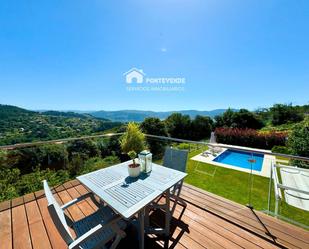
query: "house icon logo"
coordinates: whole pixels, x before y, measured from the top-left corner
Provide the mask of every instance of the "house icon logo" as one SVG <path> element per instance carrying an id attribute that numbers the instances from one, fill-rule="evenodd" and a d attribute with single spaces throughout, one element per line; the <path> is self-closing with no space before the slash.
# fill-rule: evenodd
<path id="1" fill-rule="evenodd" d="M 142 69 L 133 68 L 131 69 L 125 73 L 123 74 L 126 78 L 126 83 L 132 83 L 134 82 L 139 83 L 143 83 L 143 79 L 145 75 Z"/>

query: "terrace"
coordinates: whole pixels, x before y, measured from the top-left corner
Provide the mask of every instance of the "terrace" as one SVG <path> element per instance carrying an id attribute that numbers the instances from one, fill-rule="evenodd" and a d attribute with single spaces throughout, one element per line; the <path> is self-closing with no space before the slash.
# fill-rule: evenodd
<path id="1" fill-rule="evenodd" d="M 277 218 L 273 217 L 276 206 L 278 191 L 284 190 L 284 186 L 279 184 L 279 190 L 273 187 L 272 177 L 268 178 L 212 165 L 202 163 L 189 159 L 187 166 L 188 176 L 181 192 L 181 197 L 187 204 L 185 210 L 178 204 L 172 220 L 168 244 L 164 237 L 153 235 L 146 235 L 145 248 L 309 248 L 309 235 L 307 223 L 308 212 L 291 207 L 282 200 L 279 204 L 279 210 L 276 214 Z M 0 203 L 0 249 L 15 248 L 67 248 L 66 244 L 62 239 L 52 221 L 47 208 L 47 201 L 42 190 L 40 190 Z M 76 179 L 54 186 L 53 194 L 59 202 L 63 204 L 90 191 L 77 180 Z M 149 136 L 153 142 L 164 141 L 164 145 L 183 146 L 183 142 L 190 144 L 190 159 L 206 149 L 207 143 Z M 76 205 L 68 208 L 67 214 L 72 220 L 76 221 L 96 211 L 97 207 L 89 198 Z M 138 248 L 137 231 L 133 226 L 129 225 L 126 230 L 127 236 L 122 240 L 117 248 Z M 164 218 L 164 211 L 159 210 L 151 214 L 151 222 L 155 224 L 161 223 Z M 49 142 L 60 145 L 71 142 L 73 139 Z M 246 181 L 238 182 L 230 179 L 239 179 L 244 176 Z M 41 142 L 25 146 L 40 146 L 46 142 Z M 251 204 L 255 209 L 248 208 L 245 203 Z M 223 185 L 225 181 L 230 181 L 227 187 Z M 93 136 L 86 139 L 98 139 Z M 254 182 L 247 181 L 254 177 Z M 16 149 L 20 146 L 5 149 Z M 155 161 L 160 164 L 160 158 Z M 260 196 L 266 192 L 266 196 Z M 297 226 L 289 223 L 295 223 Z"/>

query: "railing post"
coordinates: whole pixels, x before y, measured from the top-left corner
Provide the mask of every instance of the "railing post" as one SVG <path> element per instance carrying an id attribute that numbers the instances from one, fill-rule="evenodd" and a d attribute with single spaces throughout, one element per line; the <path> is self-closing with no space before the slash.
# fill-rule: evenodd
<path id="1" fill-rule="evenodd" d="M 268 212 L 270 212 L 271 198 L 271 190 L 272 186 L 273 170 L 273 162 L 272 160 L 271 167 L 270 177 L 268 196 Z"/>
<path id="2" fill-rule="evenodd" d="M 251 157 L 248 161 L 250 164 L 250 168 L 249 181 L 248 185 L 249 189 L 249 203 L 247 205 L 248 208 L 253 209 L 252 200 L 252 196 L 253 180 L 253 163 L 257 162 L 256 161 L 253 157 L 253 153 L 251 153 Z"/>
<path id="3" fill-rule="evenodd" d="M 276 199 L 275 197 L 276 200 L 275 205 L 275 216 L 277 219 L 278 213 L 278 209 L 279 199 L 276 195 Z"/>

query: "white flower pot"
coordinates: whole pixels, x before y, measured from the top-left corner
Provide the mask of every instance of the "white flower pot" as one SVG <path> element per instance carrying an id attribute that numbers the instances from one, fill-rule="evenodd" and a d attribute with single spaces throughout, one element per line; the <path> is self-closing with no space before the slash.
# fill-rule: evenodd
<path id="1" fill-rule="evenodd" d="M 141 168 L 140 165 L 137 167 L 129 167 L 128 165 L 128 173 L 130 177 L 138 177 L 140 173 Z"/>

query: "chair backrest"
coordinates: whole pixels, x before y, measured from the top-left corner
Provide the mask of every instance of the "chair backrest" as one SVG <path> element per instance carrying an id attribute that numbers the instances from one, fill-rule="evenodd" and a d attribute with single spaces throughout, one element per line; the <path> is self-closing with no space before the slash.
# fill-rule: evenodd
<path id="1" fill-rule="evenodd" d="M 62 237 L 66 242 L 69 246 L 74 240 L 71 234 L 68 226 L 66 220 L 64 212 L 54 197 L 50 189 L 46 180 L 43 181 L 45 195 L 48 202 L 48 209 L 52 219 L 57 229 Z"/>
<path id="2" fill-rule="evenodd" d="M 167 147 L 164 154 L 163 165 L 166 167 L 184 172 L 186 172 L 186 167 L 188 154 L 188 150 L 183 150 L 175 149 L 168 147 Z"/>

